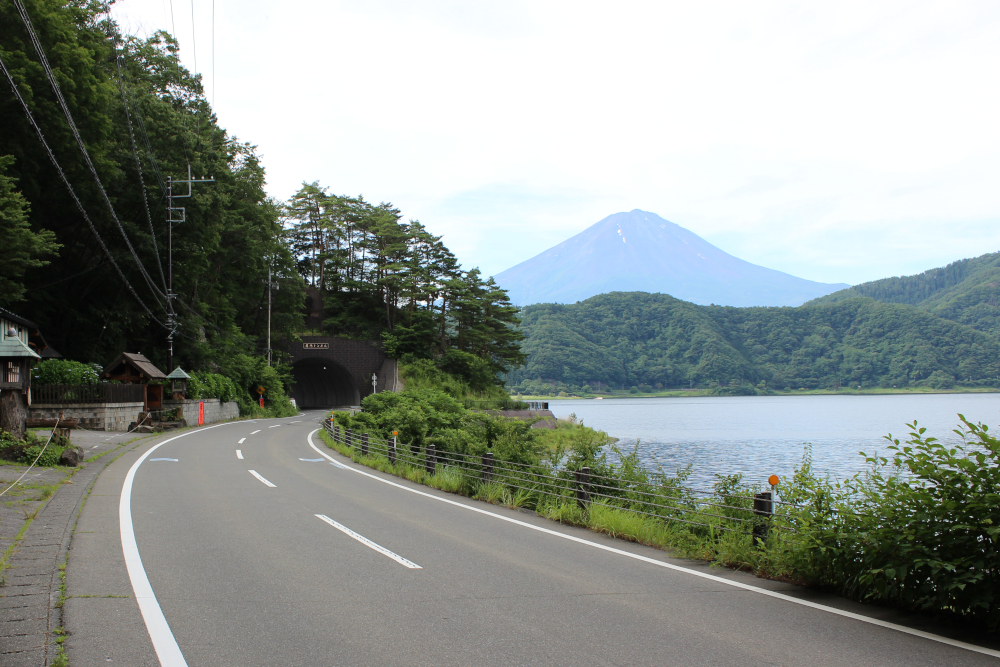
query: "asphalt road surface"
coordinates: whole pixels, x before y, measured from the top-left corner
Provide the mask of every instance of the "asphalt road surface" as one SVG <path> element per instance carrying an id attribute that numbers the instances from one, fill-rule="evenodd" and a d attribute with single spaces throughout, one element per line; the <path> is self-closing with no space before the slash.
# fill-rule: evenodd
<path id="1" fill-rule="evenodd" d="M 952 666 L 1000 664 L 997 657 L 833 613 L 837 609 L 937 633 L 936 629 L 895 614 L 739 573 L 667 557 L 663 552 L 430 489 L 360 467 L 325 447 L 316 434 L 320 412 L 284 419 L 229 423 L 148 442 L 111 464 L 98 480 L 77 523 L 67 568 L 66 643 L 71 665 L 339 666 L 600 666 L 945 665 Z M 817 604 L 805 606 L 766 592 L 777 592 Z"/>

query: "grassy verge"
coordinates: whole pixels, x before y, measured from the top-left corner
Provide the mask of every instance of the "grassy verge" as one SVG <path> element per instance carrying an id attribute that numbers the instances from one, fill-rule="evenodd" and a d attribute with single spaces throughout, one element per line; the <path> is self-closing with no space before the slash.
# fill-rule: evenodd
<path id="1" fill-rule="evenodd" d="M 410 480 L 416 483 L 513 509 L 530 508 L 540 516 L 565 524 L 583 527 L 621 539 L 668 551 L 675 556 L 694 558 L 736 568 L 750 570 L 760 575 L 791 579 L 781 562 L 781 549 L 775 546 L 776 540 L 762 546 L 753 546 L 750 535 L 727 530 L 723 520 L 718 520 L 716 529 L 701 532 L 690 530 L 683 522 L 671 522 L 626 511 L 601 502 L 591 503 L 586 509 L 579 507 L 574 499 L 542 497 L 528 490 L 510 488 L 495 482 L 487 483 L 471 479 L 459 469 L 438 465 L 434 474 L 428 474 L 425 469 L 400 462 L 393 464 L 384 456 L 373 454 L 363 457 L 354 449 L 333 440 L 322 428 L 319 433 L 325 444 L 358 464 Z M 578 424 L 571 426 L 577 429 L 585 428 Z"/>

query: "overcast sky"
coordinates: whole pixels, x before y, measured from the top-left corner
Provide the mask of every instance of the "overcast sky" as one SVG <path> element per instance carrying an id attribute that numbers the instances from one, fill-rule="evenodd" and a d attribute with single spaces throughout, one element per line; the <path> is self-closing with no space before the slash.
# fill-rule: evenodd
<path id="1" fill-rule="evenodd" d="M 173 25 L 188 69 L 200 71 L 223 128 L 258 146 L 267 169 L 269 194 L 285 200 L 305 181 L 317 180 L 337 193 L 390 202 L 440 235 L 465 265 L 492 275 L 537 254 L 614 212 L 638 208 L 655 212 L 745 260 L 814 280 L 853 283 L 919 271 L 1000 249 L 1000 3 L 990 2 L 635 2 L 432 0 L 214 1 L 214 77 L 212 0 L 123 0 L 113 10 L 125 29 L 140 35 Z"/>

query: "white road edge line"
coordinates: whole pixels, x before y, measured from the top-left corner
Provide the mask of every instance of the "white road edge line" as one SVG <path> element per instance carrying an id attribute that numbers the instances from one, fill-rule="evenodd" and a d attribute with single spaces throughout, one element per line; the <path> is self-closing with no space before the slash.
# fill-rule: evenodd
<path id="1" fill-rule="evenodd" d="M 422 567 L 381 546 L 365 537 L 346 527 L 325 515 L 319 514 L 315 514 L 315 516 L 337 529 L 372 549 L 392 559 L 406 567 L 412 569 L 423 569 Z"/>
<path id="2" fill-rule="evenodd" d="M 238 459 L 242 460 L 245 458 L 244 457 L 241 450 L 237 448 L 236 453 Z"/>
<path id="3" fill-rule="evenodd" d="M 963 649 L 1000 658 L 1000 651 L 983 647 L 840 609 L 801 599 L 781 593 L 705 573 L 562 533 L 461 503 L 405 486 L 352 467 L 341 464 L 343 468 L 415 494 L 423 496 L 537 531 L 651 564 L 774 598 L 915 636 Z M 312 436 L 320 430 L 316 429 L 307 435 L 308 444 L 317 452 L 332 462 L 336 462 L 334 458 L 322 451 L 313 443 Z"/>
<path id="4" fill-rule="evenodd" d="M 254 470 L 248 470 L 251 474 L 263 483 L 269 487 L 274 488 L 277 486 L 266 479 Z"/>
<path id="5" fill-rule="evenodd" d="M 124 558 L 134 594 L 155 651 L 162 667 L 187 667 L 187 663 L 165 618 L 150 584 L 141 560 L 135 537 L 131 513 L 131 495 L 135 475 L 139 467 L 156 449 L 176 439 L 228 424 L 219 424 L 178 435 L 158 443 L 145 452 L 129 469 L 123 484 L 119 507 L 120 532 Z"/>
<path id="6" fill-rule="evenodd" d="M 257 430 L 252 432 L 251 431 L 250 435 L 256 434 L 260 432 L 261 432 L 261 430 Z"/>
<path id="7" fill-rule="evenodd" d="M 238 444 L 242 444 L 246 439 L 245 437 L 243 438 L 241 438 L 238 442 Z"/>

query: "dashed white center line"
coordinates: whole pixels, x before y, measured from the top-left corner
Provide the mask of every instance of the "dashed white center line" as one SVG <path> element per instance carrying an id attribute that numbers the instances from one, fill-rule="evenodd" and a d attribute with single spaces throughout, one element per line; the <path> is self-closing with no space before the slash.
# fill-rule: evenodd
<path id="1" fill-rule="evenodd" d="M 269 426 L 269 428 L 275 428 L 280 426 L 280 424 L 275 425 Z"/>
<path id="2" fill-rule="evenodd" d="M 258 431 L 254 431 L 249 435 L 251 435 L 261 432 L 261 430 L 256 430 Z"/>
<path id="3" fill-rule="evenodd" d="M 238 444 L 242 444 L 246 439 L 247 438 L 241 438 L 238 443 Z"/>
<path id="4" fill-rule="evenodd" d="M 237 449 L 236 452 L 237 458 L 243 461 L 244 457 L 241 450 Z"/>
<path id="5" fill-rule="evenodd" d="M 300 423 L 301 420 L 297 420 L 295 421 L 289 422 L 289 424 L 298 423 Z"/>
<path id="6" fill-rule="evenodd" d="M 266 479 L 254 470 L 247 470 L 260 481 L 269 487 L 274 488 L 277 486 Z"/>
<path id="7" fill-rule="evenodd" d="M 337 529 L 372 549 L 392 559 L 410 569 L 422 569 L 422 567 L 400 556 L 346 527 L 325 515 L 317 514 L 315 516 Z"/>

